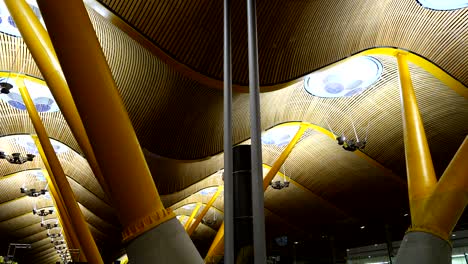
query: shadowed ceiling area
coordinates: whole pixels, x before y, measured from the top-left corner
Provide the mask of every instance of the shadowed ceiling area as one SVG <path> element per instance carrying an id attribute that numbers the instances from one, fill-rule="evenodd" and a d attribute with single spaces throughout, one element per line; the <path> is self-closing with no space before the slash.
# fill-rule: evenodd
<path id="1" fill-rule="evenodd" d="M 398 72 L 396 58 L 385 53 L 368 55 L 382 64 L 381 75 L 368 88 L 353 96 L 330 98 L 315 96 L 304 89 L 307 74 L 324 72 L 363 54 L 351 55 L 380 46 L 396 47 L 422 56 L 444 71 L 444 78 L 413 62 L 409 66 L 436 173 L 439 178 L 468 133 L 468 71 L 466 65 L 468 58 L 468 9 L 437 11 L 426 9 L 413 0 L 359 1 L 332 0 L 292 1 L 272 1 L 258 0 L 257 4 L 261 93 L 261 127 L 264 135 L 281 127 L 298 127 L 301 122 L 308 127 L 272 181 L 290 180 L 290 187 L 279 190 L 269 187 L 265 193 L 265 213 L 268 240 L 287 234 L 292 239 L 320 242 L 324 236 L 333 235 L 338 246 L 344 248 L 382 241 L 385 232 L 376 231 L 386 224 L 393 225 L 396 234 L 402 234 L 409 225 L 406 177 Z M 223 185 L 223 107 L 222 80 L 222 1 L 86 0 L 89 15 L 134 128 L 164 205 L 174 211 L 184 225 L 198 202 L 202 204 L 196 218 L 214 193 L 202 194 L 202 190 Z M 42 218 L 32 213 L 32 209 L 54 206 L 53 201 L 48 196 L 29 197 L 19 192 L 22 186 L 44 187 L 46 183 L 36 176 L 46 168 L 37 154 L 33 161 L 18 165 L 0 159 L 0 255 L 4 254 L 9 242 L 30 243 L 33 249 L 18 251 L 20 263 L 54 263 L 59 257 L 44 229 L 40 225 Z M 123 251 L 118 215 L 94 175 L 61 112 L 39 113 L 51 140 L 65 144 L 66 151 L 57 154 L 93 236 L 106 262 L 114 261 Z M 240 92 L 248 82 L 245 2 L 233 1 L 233 81 L 238 87 L 233 98 L 233 144 L 250 144 L 249 94 Z M 22 38 L 0 33 L 0 78 L 20 77 L 41 82 L 42 77 Z M 0 99 L 0 152 L 28 154 L 33 150 L 19 140 L 36 133 L 27 113 Z M 223 195 L 219 196 L 191 237 L 201 253 L 206 253 L 223 220 Z M 262 144 L 264 177 L 284 150 L 286 145 Z M 366 139 L 366 148 L 355 152 L 345 151 L 334 138 L 341 135 Z M 364 225 L 370 227 L 363 231 L 359 227 Z M 56 219 L 53 214 L 44 219 Z M 468 222 L 465 216 L 460 224 Z"/>

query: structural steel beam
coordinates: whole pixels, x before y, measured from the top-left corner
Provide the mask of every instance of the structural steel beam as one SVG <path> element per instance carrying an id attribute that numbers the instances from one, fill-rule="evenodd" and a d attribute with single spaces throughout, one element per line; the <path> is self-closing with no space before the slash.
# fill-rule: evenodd
<path id="1" fill-rule="evenodd" d="M 188 235 L 191 236 L 191 235 L 196 229 L 202 220 L 203 218 L 209 210 L 220 194 L 223 190 L 223 186 L 219 186 L 216 192 L 211 198 L 202 211 L 195 220 L 195 222 L 194 223 L 190 225 L 190 227 L 187 231 Z"/>
<path id="2" fill-rule="evenodd" d="M 191 223 L 193 220 L 198 211 L 202 204 L 201 202 L 198 202 L 196 205 L 189 218 L 186 222 L 184 228 L 187 230 L 191 224 Z"/>
<path id="3" fill-rule="evenodd" d="M 79 144 L 95 176 L 106 193 L 109 194 L 107 185 L 102 175 L 92 148 L 80 117 L 64 76 L 55 52 L 48 34 L 30 7 L 25 0 L 5 0 L 5 3 L 17 26 L 31 54 L 55 99 L 75 138 Z"/>
<path id="4" fill-rule="evenodd" d="M 421 226 L 424 216 L 424 203 L 434 189 L 437 182 L 424 129 L 422 120 L 419 111 L 415 94 L 412 83 L 408 65 L 405 53 L 399 53 L 396 55 L 398 63 L 398 68 L 400 80 L 403 123 L 403 129 L 408 187 L 412 224 L 415 227 Z"/>
<path id="5" fill-rule="evenodd" d="M 101 256 L 81 211 L 77 203 L 71 188 L 51 143 L 48 135 L 27 89 L 21 80 L 17 84 L 31 120 L 38 136 L 39 141 L 35 141 L 42 158 L 44 164 L 50 174 L 52 185 L 55 189 L 59 198 L 58 201 L 63 202 L 63 208 L 58 208 L 63 216 L 69 215 L 71 226 L 69 226 L 69 231 L 74 230 L 79 242 L 80 250 L 88 261 L 92 263 L 103 263 Z M 67 221 L 64 222 L 68 225 Z"/>

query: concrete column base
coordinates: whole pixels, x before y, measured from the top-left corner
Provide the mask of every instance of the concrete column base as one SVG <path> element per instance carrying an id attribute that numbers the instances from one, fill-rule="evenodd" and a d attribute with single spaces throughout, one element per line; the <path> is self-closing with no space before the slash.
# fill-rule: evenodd
<path id="1" fill-rule="evenodd" d="M 130 263 L 137 263 L 172 264 L 176 263 L 181 264 L 200 264 L 205 263 L 185 230 L 177 219 L 173 218 L 139 236 L 128 244 L 127 249 L 127 253 Z"/>
<path id="2" fill-rule="evenodd" d="M 451 257 L 452 247 L 448 242 L 434 235 L 423 232 L 409 232 L 404 237 L 397 254 L 395 264 L 451 264 Z"/>

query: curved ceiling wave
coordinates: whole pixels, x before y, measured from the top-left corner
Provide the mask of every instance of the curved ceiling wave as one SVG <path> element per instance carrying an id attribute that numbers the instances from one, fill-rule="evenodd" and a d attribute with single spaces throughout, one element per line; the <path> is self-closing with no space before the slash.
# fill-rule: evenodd
<path id="1" fill-rule="evenodd" d="M 273 1 L 261 0 L 257 2 L 260 79 L 261 86 L 280 83 L 298 78 L 317 69 L 365 49 L 381 46 L 398 47 L 409 50 L 426 57 L 466 84 L 468 84 L 468 75 L 464 67 L 468 52 L 468 48 L 465 44 L 468 36 L 468 28 L 464 25 L 468 12 L 467 8 L 450 11 L 436 11 L 424 8 L 415 0 L 370 1 L 366 0 L 354 1 L 339 0 L 333 1 L 320 0 L 312 1 Z M 98 0 L 160 48 L 178 61 L 205 75 L 222 81 L 222 24 L 222 1 L 188 1 L 110 0 Z M 232 30 L 233 78 L 235 83 L 244 85 L 248 83 L 246 17 L 245 3 L 234 1 L 232 5 Z"/>

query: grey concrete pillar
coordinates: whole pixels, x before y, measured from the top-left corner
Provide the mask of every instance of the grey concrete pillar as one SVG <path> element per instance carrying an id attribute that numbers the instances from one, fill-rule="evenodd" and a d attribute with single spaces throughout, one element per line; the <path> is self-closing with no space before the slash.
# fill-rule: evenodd
<path id="1" fill-rule="evenodd" d="M 451 257 L 452 247 L 448 242 L 434 235 L 423 232 L 409 232 L 404 237 L 397 254 L 395 263 L 400 264 L 451 264 Z"/>
<path id="2" fill-rule="evenodd" d="M 147 263 L 158 264 L 200 264 L 205 263 L 184 229 L 176 217 L 150 230 L 131 241 L 127 247 L 127 253 L 130 263 L 141 264 Z"/>

